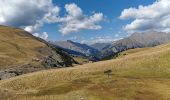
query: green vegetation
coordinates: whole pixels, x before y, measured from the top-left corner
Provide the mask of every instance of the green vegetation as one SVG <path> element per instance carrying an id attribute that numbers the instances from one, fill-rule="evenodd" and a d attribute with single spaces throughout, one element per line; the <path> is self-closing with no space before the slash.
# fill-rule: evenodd
<path id="1" fill-rule="evenodd" d="M 0 80 L 0 88 L 3 90 L 7 90 L 7 92 L 1 92 L 1 94 L 7 93 L 2 99 L 9 99 L 14 100 L 12 99 L 23 100 L 169 100 L 170 98 L 170 44 L 166 44 L 155 47 L 143 49 L 136 49 L 123 52 L 122 55 L 115 59 L 93 63 L 81 65 L 74 67 L 42 71 L 38 72 L 24 75 L 6 80 Z M 104 73 L 105 70 L 110 70 L 111 68 L 113 75 L 108 78 Z"/>

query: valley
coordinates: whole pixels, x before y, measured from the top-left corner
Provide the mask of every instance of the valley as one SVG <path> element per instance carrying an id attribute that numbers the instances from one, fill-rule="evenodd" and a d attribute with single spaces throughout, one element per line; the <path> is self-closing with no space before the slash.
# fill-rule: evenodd
<path id="1" fill-rule="evenodd" d="M 170 0 L 0 0 L 0 100 L 170 100 Z"/>
<path id="2" fill-rule="evenodd" d="M 170 79 L 169 81 L 170 73 L 170 69 L 169 65 L 170 57 L 169 53 L 170 51 L 170 44 L 166 44 L 158 46 L 144 49 L 136 49 L 123 52 L 122 55 L 115 59 L 111 60 L 103 61 L 81 65 L 75 67 L 49 70 L 46 70 L 17 77 L 12 78 L 7 80 L 1 80 L 0 85 L 1 89 L 6 89 L 1 91 L 6 91 L 2 98 L 7 99 L 11 99 L 11 98 L 19 100 L 47 100 L 45 99 L 52 100 L 78 100 L 82 99 L 87 100 L 114 100 L 121 99 L 134 100 L 138 99 L 143 100 L 147 99 L 154 100 L 168 100 L 170 97 Z M 104 73 L 104 71 L 110 69 L 113 71 L 112 74 L 109 78 Z"/>

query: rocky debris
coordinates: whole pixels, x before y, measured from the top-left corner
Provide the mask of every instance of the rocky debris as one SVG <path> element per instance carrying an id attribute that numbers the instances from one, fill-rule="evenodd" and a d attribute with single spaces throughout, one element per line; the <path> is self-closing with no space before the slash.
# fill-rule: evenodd
<path id="1" fill-rule="evenodd" d="M 62 58 L 62 56 L 57 55 L 53 54 L 55 55 L 50 55 L 47 57 L 46 57 L 39 59 L 41 61 L 37 62 L 35 62 L 39 64 L 35 65 L 34 64 L 34 63 L 32 63 L 16 67 L 8 69 L 1 70 L 0 73 L 0 80 L 11 78 L 17 76 L 24 74 L 25 74 L 38 71 L 43 70 L 52 69 L 57 68 L 68 67 L 72 66 L 73 63 L 77 64 L 78 63 L 73 60 L 69 60 L 72 59 L 68 57 L 70 56 L 67 57 L 67 55 L 64 55 L 68 58 Z M 63 60 L 64 59 L 66 60 Z"/>
<path id="2" fill-rule="evenodd" d="M 68 66 L 68 64 L 66 64 L 66 63 L 62 61 L 60 62 L 51 56 L 45 58 L 44 59 L 42 62 L 38 62 L 41 63 L 36 65 L 32 64 L 27 64 L 25 65 L 12 68 L 3 70 L 0 71 L 0 80 L 11 78 L 17 76 L 24 74 L 25 74 L 38 71 L 43 70 L 58 68 L 60 68 Z"/>
<path id="3" fill-rule="evenodd" d="M 35 67 L 30 64 L 26 64 L 28 65 L 25 65 L 18 67 L 8 69 L 2 70 L 0 72 L 0 78 L 1 80 L 6 79 L 17 76 L 28 73 L 33 72 L 44 69 L 43 67 Z"/>
<path id="4" fill-rule="evenodd" d="M 43 65 L 49 67 L 49 66 L 52 67 L 66 67 L 66 64 L 64 62 L 60 62 L 58 61 L 54 58 L 52 57 L 54 56 L 50 56 L 46 58 L 45 58 L 43 62 L 42 63 Z"/>
<path id="5" fill-rule="evenodd" d="M 0 70 L 0 79 L 5 79 L 23 74 L 24 74 L 41 70 L 53 68 L 69 67 L 73 65 L 71 64 L 77 64 L 77 62 L 69 55 L 60 48 L 58 48 L 52 44 L 40 38 L 36 37 L 29 33 L 21 29 L 17 28 L 10 27 L 6 26 L 1 26 L 0 24 L 0 40 L 5 43 L 8 44 L 14 48 L 10 48 L 8 45 L 2 46 L 1 47 L 0 45 L 1 49 L 5 49 L 5 51 L 1 50 L 0 54 L 1 53 L 4 54 L 5 58 L 5 60 L 2 58 L 1 60 L 7 61 L 8 60 L 12 62 L 13 63 L 6 64 L 6 62 L 5 61 L 3 65 L 1 63 L 0 65 L 1 69 Z M 20 62 L 21 59 L 23 59 L 23 61 Z M 17 38 L 12 38 L 13 36 Z M 30 42 L 26 43 L 24 43 L 28 41 Z M 10 50 L 6 50 L 7 48 Z M 14 35 L 11 37 L 9 36 Z M 16 61 L 13 60 L 16 59 Z M 18 66 L 13 66 L 16 65 Z M 17 55 L 16 53 L 17 51 Z"/>
<path id="6" fill-rule="evenodd" d="M 24 65 L 15 67 L 14 68 L 6 69 L 0 71 L 0 80 L 6 79 L 17 76 L 24 74 L 25 74 L 38 71 L 43 70 L 52 69 L 57 68 L 68 67 L 72 66 L 73 63 L 77 64 L 78 63 L 73 60 L 69 60 L 71 59 L 67 57 L 66 60 L 67 58 L 68 59 L 68 63 L 67 60 L 66 61 L 62 60 L 63 58 L 61 56 L 57 55 L 50 55 L 50 56 L 39 59 L 41 61 L 36 62 L 34 61 L 29 64 Z M 33 64 L 35 63 L 39 63 L 37 65 Z"/>

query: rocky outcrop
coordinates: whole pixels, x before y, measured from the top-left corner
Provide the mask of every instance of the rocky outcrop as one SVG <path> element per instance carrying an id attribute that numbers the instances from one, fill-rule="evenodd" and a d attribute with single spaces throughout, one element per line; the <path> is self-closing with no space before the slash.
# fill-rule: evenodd
<path id="1" fill-rule="evenodd" d="M 5 26 L 0 26 L 0 41 L 4 41 L 0 43 L 0 79 L 4 79 L 24 74 L 41 70 L 54 68 L 69 67 L 73 65 L 71 64 L 77 64 L 77 62 L 61 48 L 58 48 L 52 44 L 51 44 L 44 40 L 37 37 L 35 37 L 31 34 L 21 29 L 17 28 L 13 28 Z"/>

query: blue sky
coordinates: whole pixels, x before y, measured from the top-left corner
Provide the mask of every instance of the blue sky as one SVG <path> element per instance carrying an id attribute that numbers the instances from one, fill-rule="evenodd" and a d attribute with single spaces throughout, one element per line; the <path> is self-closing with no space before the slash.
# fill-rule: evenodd
<path id="1" fill-rule="evenodd" d="M 99 12 L 103 13 L 106 17 L 108 21 L 105 21 L 100 23 L 103 28 L 99 30 L 84 30 L 79 32 L 75 32 L 65 35 L 63 35 L 59 32 L 58 31 L 57 24 L 49 24 L 43 25 L 45 26 L 41 28 L 42 33 L 44 31 L 48 32 L 49 36 L 49 40 L 57 41 L 64 40 L 71 40 L 71 39 L 75 41 L 89 40 L 93 38 L 110 36 L 111 37 L 116 39 L 118 38 L 125 37 L 129 34 L 123 31 L 122 30 L 122 26 L 130 22 L 126 20 L 120 20 L 119 17 L 124 9 L 132 7 L 137 7 L 140 5 L 146 5 L 151 4 L 156 0 L 53 0 L 54 4 L 59 5 L 57 6 L 61 7 L 62 14 L 64 14 L 66 13 L 64 7 L 65 4 L 74 3 L 76 4 L 83 10 L 84 14 L 88 15 L 92 15 L 93 12 Z M 75 38 L 76 36 L 77 38 L 77 39 Z"/>
<path id="2" fill-rule="evenodd" d="M 71 40 L 79 42 L 87 43 L 104 42 L 108 42 L 123 38 L 128 36 L 133 33 L 138 32 L 144 32 L 153 30 L 163 32 L 170 32 L 170 0 L 0 0 L 0 25 L 4 25 L 22 28 L 35 36 L 42 38 L 48 41 L 56 41 Z"/>

